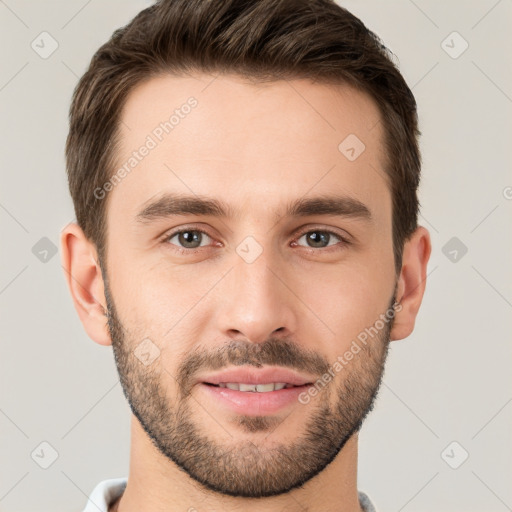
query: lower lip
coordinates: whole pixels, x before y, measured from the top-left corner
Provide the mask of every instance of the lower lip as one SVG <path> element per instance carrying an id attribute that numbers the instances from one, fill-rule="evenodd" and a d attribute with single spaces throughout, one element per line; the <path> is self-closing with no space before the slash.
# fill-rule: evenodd
<path id="1" fill-rule="evenodd" d="M 209 396 L 215 398 L 222 404 L 226 405 L 237 413 L 241 414 L 258 416 L 277 412 L 285 407 L 298 402 L 299 395 L 307 390 L 312 385 L 306 385 L 266 392 L 247 392 L 218 387 L 202 383 L 199 385 Z"/>

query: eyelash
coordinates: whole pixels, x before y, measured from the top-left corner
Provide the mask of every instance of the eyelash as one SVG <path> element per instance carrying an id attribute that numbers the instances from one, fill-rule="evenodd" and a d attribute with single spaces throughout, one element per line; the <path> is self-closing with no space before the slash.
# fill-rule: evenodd
<path id="1" fill-rule="evenodd" d="M 175 236 L 185 232 L 196 232 L 204 234 L 213 239 L 213 238 L 207 231 L 200 229 L 190 227 L 192 228 L 184 228 L 164 235 L 161 241 L 163 244 L 174 245 L 174 250 L 182 254 L 194 254 L 201 251 L 205 247 L 202 247 L 191 249 L 180 247 L 174 244 L 170 244 L 169 240 Z M 344 247 L 352 244 L 347 238 L 332 230 L 328 229 L 320 229 L 312 228 L 300 232 L 297 236 L 297 240 L 306 234 L 314 232 L 321 233 L 326 233 L 334 236 L 339 239 Z M 301 246 L 305 249 L 316 252 L 320 251 L 324 252 L 330 252 L 337 249 L 335 244 L 335 246 L 317 249 L 318 248 Z"/>

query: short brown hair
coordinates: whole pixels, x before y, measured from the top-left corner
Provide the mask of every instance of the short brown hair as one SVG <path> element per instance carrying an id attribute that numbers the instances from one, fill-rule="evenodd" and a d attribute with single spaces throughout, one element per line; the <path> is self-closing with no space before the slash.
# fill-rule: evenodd
<path id="1" fill-rule="evenodd" d="M 108 197 L 99 200 L 93 191 L 104 184 L 114 174 L 121 111 L 129 93 L 135 86 L 158 75 L 198 71 L 209 73 L 233 73 L 254 81 L 269 82 L 281 79 L 308 78 L 315 82 L 351 85 L 371 96 L 379 108 L 384 129 L 386 160 L 383 165 L 392 197 L 393 213 L 393 243 L 396 273 L 401 270 L 403 245 L 417 227 L 419 208 L 417 193 L 420 177 L 421 161 L 416 103 L 413 95 L 392 59 L 393 54 L 383 45 L 380 39 L 355 16 L 331 0 L 162 0 L 141 11 L 130 23 L 114 32 L 110 40 L 100 47 L 93 57 L 89 67 L 75 88 L 70 109 L 70 127 L 66 145 L 66 161 L 70 192 L 73 199 L 77 221 L 88 239 L 95 244 L 101 262 L 106 255 L 106 216 Z"/>

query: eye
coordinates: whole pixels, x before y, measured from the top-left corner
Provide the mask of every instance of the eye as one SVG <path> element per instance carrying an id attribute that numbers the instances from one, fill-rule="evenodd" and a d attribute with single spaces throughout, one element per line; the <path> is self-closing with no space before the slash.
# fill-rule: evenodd
<path id="1" fill-rule="evenodd" d="M 165 236 L 163 240 L 164 243 L 170 243 L 177 246 L 179 250 L 185 249 L 191 251 L 198 248 L 203 247 L 202 242 L 206 239 L 211 239 L 209 235 L 204 231 L 197 229 L 181 229 L 181 230 L 173 232 Z M 171 241 L 176 237 L 176 243 Z"/>
<path id="2" fill-rule="evenodd" d="M 336 245 L 341 241 L 343 243 L 340 245 L 349 245 L 350 242 L 344 237 L 334 231 L 322 229 L 314 229 L 302 233 L 297 240 L 305 238 L 306 243 L 310 245 L 305 247 L 310 248 L 324 248 Z M 336 244 L 336 238 L 339 241 Z"/>
<path id="3" fill-rule="evenodd" d="M 183 228 L 165 235 L 162 239 L 162 243 L 172 245 L 178 252 L 191 254 L 203 247 L 210 245 L 213 240 L 206 231 L 195 228 Z M 340 245 L 340 249 L 350 244 L 349 240 L 338 233 L 334 231 L 326 229 L 310 229 L 300 234 L 296 241 L 292 242 L 292 246 L 301 246 L 307 249 L 326 249 Z M 303 238 L 305 239 L 307 245 L 296 243 Z"/>

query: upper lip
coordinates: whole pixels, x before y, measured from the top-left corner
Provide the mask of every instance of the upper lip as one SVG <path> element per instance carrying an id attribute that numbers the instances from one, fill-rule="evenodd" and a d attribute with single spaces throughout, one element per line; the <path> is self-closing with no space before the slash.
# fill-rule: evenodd
<path id="1" fill-rule="evenodd" d="M 224 370 L 219 372 L 206 375 L 198 379 L 199 382 L 214 384 L 225 383 L 240 383 L 253 384 L 276 383 L 284 383 L 299 386 L 313 382 L 315 380 L 309 377 L 301 375 L 289 369 L 272 367 L 268 367 L 260 369 L 250 368 L 243 368 L 238 367 Z"/>

